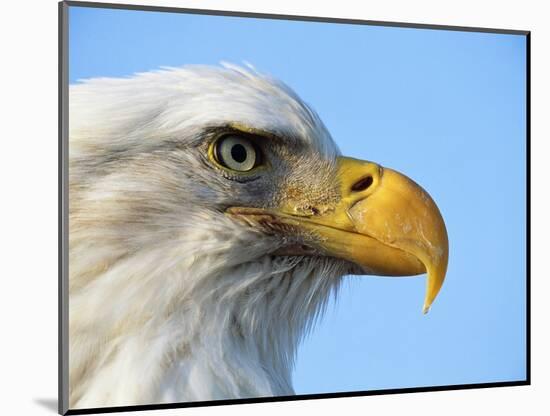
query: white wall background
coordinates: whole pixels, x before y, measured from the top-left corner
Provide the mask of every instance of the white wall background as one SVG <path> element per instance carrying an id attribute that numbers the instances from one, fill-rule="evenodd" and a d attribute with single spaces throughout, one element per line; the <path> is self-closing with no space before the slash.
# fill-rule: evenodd
<path id="1" fill-rule="evenodd" d="M 0 318 L 2 334 L 0 344 L 0 413 L 8 415 L 53 415 L 57 392 L 57 5 L 55 0 L 3 1 L 0 17 L 0 101 L 1 105 L 0 132 L 0 242 Z M 310 0 L 265 0 L 261 3 L 253 0 L 138 0 L 142 4 L 349 18 L 389 21 L 531 30 L 532 34 L 532 298 L 532 386 L 522 387 L 290 402 L 148 412 L 152 415 L 239 415 L 318 414 L 343 412 L 349 414 L 461 415 L 465 414 L 536 415 L 546 413 L 550 406 L 549 309 L 550 277 L 545 264 L 550 207 L 548 201 L 550 176 L 546 171 L 550 137 L 549 120 L 550 34 L 549 17 L 544 1 L 466 0 L 447 2 L 432 0 L 389 0 L 371 3 L 347 0 L 325 2 Z"/>

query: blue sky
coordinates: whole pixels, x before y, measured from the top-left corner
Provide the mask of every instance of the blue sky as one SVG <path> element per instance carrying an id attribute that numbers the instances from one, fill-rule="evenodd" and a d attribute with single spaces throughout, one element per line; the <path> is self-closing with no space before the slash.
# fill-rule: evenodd
<path id="1" fill-rule="evenodd" d="M 70 82 L 94 76 L 124 76 L 165 66 L 249 62 L 262 71 L 282 79 L 318 112 L 345 155 L 371 160 L 403 172 L 422 185 L 435 199 L 447 224 L 450 243 L 450 259 L 446 282 L 429 315 L 421 314 L 426 278 L 348 277 L 336 302 L 331 302 L 323 320 L 301 346 L 294 375 L 295 391 L 300 394 L 520 380 L 525 378 L 525 265 L 525 169 L 526 152 L 525 143 L 525 36 L 492 34 L 208 16 L 70 7 Z"/>

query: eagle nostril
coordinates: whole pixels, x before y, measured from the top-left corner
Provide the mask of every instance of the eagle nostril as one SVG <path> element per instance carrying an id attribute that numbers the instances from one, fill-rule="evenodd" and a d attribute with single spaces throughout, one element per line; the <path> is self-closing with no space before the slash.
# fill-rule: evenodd
<path id="1" fill-rule="evenodd" d="M 352 185 L 351 190 L 353 192 L 359 192 L 363 191 L 367 189 L 373 184 L 373 179 L 371 175 L 364 177 L 359 180 Z"/>

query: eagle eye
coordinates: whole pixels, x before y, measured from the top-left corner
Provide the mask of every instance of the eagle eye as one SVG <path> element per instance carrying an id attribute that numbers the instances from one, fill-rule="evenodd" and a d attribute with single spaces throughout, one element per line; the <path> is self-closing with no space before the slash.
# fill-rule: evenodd
<path id="1" fill-rule="evenodd" d="M 226 135 L 217 140 L 214 149 L 214 157 L 219 164 L 234 171 L 243 172 L 248 172 L 258 165 L 260 161 L 260 154 L 256 147 L 251 140 L 245 137 L 236 135 Z"/>

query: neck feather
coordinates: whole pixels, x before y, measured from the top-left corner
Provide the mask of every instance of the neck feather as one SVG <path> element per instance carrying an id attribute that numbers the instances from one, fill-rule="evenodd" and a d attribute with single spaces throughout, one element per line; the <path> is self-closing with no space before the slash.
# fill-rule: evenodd
<path id="1" fill-rule="evenodd" d="M 308 257 L 286 257 L 258 256 L 259 244 L 250 250 L 242 250 L 242 246 L 233 244 L 201 254 L 190 249 L 187 256 L 163 248 L 118 259 L 116 263 L 84 284 L 75 285 L 70 296 L 70 407 L 117 406 L 169 402 L 197 401 L 250 397 L 288 395 L 293 394 L 291 374 L 298 345 L 322 312 L 331 293 L 337 289 L 346 266 L 333 260 Z M 231 247 L 240 247 L 239 253 L 232 251 Z M 73 269 L 78 275 L 78 264 Z"/>

